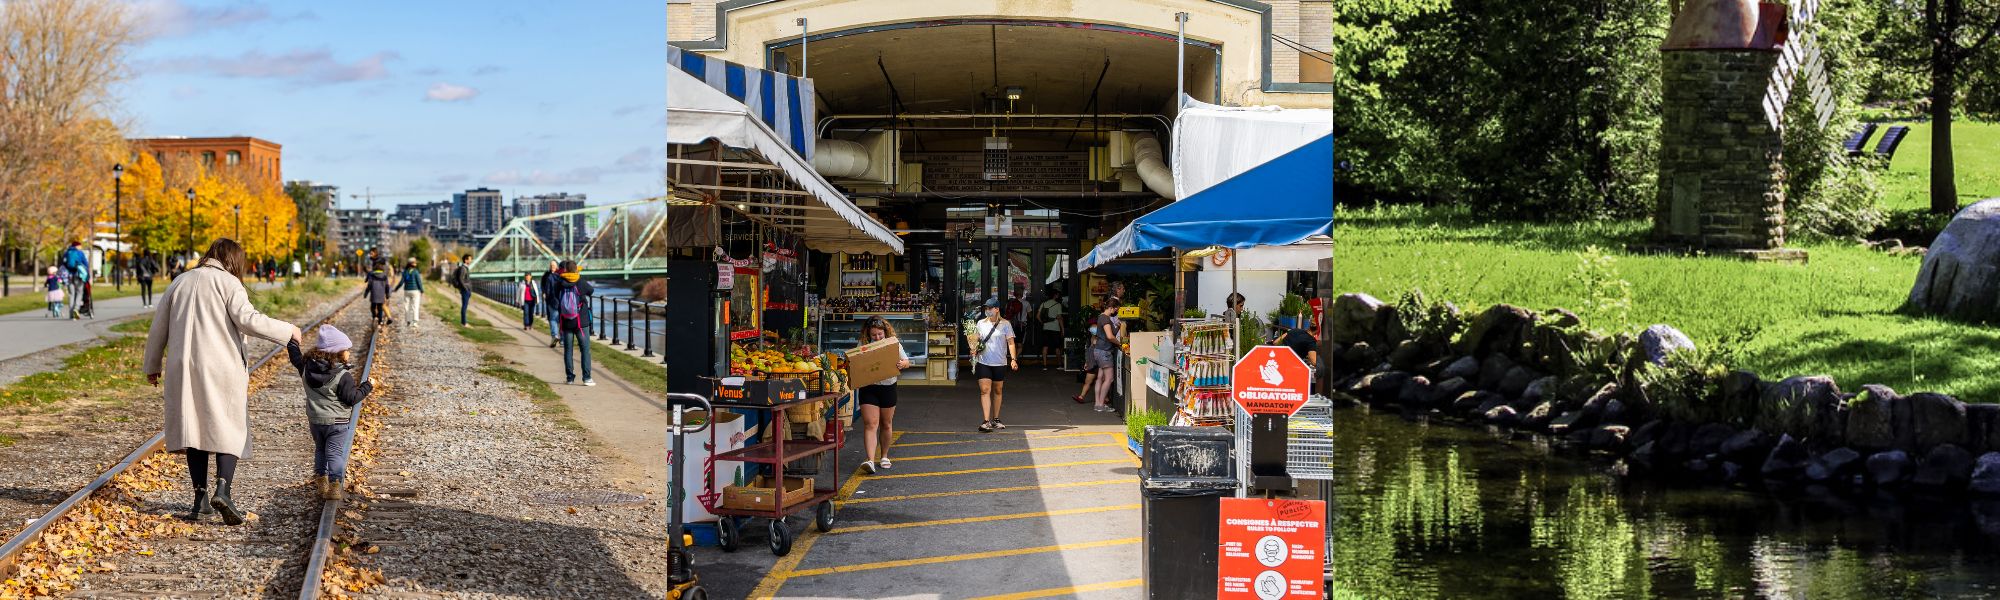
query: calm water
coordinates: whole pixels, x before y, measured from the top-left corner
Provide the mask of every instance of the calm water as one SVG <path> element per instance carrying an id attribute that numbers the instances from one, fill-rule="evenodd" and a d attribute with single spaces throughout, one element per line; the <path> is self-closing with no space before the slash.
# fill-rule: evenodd
<path id="1" fill-rule="evenodd" d="M 1457 424 L 1410 421 L 1394 414 L 1349 408 L 1336 414 L 1338 454 L 1348 475 L 1337 483 L 1338 515 L 1335 526 L 1336 598 L 1782 598 L 1844 599 L 2000 597 L 2000 502 L 1967 503 L 1938 500 L 1840 497 L 1803 491 L 1786 495 L 1711 487 L 1679 489 L 1612 475 L 1613 463 Z"/>

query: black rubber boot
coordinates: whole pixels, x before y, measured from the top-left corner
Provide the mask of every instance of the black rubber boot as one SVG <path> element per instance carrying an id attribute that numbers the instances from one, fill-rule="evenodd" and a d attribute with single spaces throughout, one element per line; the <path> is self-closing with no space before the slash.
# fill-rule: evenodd
<path id="1" fill-rule="evenodd" d="M 205 488 L 194 488 L 194 501 L 189 513 L 181 517 L 185 520 L 192 521 L 199 521 L 204 514 L 212 514 L 212 510 L 209 506 L 209 490 Z"/>
<path id="2" fill-rule="evenodd" d="M 215 493 L 210 503 L 222 517 L 225 524 L 232 526 L 241 525 L 244 521 L 242 514 L 234 505 L 231 499 L 231 481 L 218 478 L 216 482 Z"/>

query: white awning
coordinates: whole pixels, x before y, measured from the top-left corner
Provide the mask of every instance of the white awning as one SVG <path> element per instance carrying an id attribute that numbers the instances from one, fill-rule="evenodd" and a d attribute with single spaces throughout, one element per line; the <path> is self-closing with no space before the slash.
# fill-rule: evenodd
<path id="1" fill-rule="evenodd" d="M 776 167 L 801 190 L 779 191 L 780 200 L 761 199 L 759 206 L 768 208 L 773 202 L 782 203 L 791 217 L 772 217 L 774 225 L 800 236 L 808 248 L 824 252 L 903 254 L 903 243 L 888 227 L 868 216 L 837 190 L 764 123 L 753 117 L 748 107 L 680 69 L 668 67 L 668 106 L 667 143 L 672 144 L 699 145 L 713 139 L 728 147 L 752 151 L 768 164 Z M 682 187 L 710 192 L 745 191 L 734 186 L 715 186 L 702 182 L 679 182 Z"/>
<path id="2" fill-rule="evenodd" d="M 1171 156 L 1176 196 L 1184 199 L 1333 133 L 1331 109 L 1287 109 L 1270 106 L 1232 107 L 1203 103 L 1183 96 L 1183 105 L 1173 124 Z"/>

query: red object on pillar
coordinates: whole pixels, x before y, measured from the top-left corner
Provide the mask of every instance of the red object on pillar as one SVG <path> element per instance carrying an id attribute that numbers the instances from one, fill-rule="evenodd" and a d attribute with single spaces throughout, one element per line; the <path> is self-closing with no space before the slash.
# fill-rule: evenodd
<path id="1" fill-rule="evenodd" d="M 1323 564 L 1326 549 L 1325 510 L 1324 501 L 1253 498 L 1221 498 L 1219 504 L 1217 599 L 1276 600 L 1287 598 L 1322 598 Z"/>
<path id="2" fill-rule="evenodd" d="M 1233 367 L 1231 381 L 1232 397 L 1249 415 L 1272 414 L 1288 417 L 1296 413 L 1307 400 L 1311 372 L 1305 363 L 1289 346 L 1257 346 Z"/>

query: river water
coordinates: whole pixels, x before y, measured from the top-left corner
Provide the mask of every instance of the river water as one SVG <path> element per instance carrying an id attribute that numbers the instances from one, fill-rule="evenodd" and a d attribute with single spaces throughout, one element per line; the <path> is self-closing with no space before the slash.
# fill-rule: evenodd
<path id="1" fill-rule="evenodd" d="M 1855 599 L 2000 597 L 2000 503 L 1933 498 L 1844 497 L 1813 489 L 1782 493 L 1714 487 L 1677 487 L 1616 475 L 1613 461 L 1551 448 L 1534 438 L 1356 408 L 1337 412 L 1335 433 L 1341 477 L 1336 483 L 1337 515 L 1333 528 L 1336 598 L 1776 598 Z"/>

